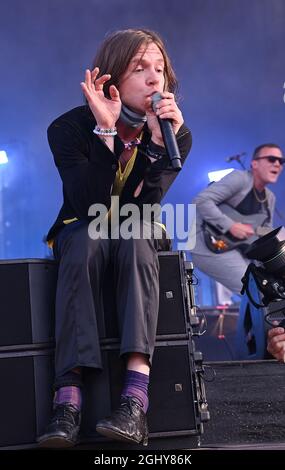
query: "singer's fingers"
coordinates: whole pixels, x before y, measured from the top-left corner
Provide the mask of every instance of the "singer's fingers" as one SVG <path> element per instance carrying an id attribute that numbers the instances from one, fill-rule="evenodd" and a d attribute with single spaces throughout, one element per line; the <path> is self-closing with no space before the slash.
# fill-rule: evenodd
<path id="1" fill-rule="evenodd" d="M 180 111 L 175 101 L 171 99 L 163 99 L 157 103 L 155 107 L 155 110 L 156 114 L 160 116 L 162 113 L 167 112 L 173 112 L 180 113 Z"/>
<path id="2" fill-rule="evenodd" d="M 153 95 L 151 97 L 152 104 L 155 109 L 158 109 L 163 106 L 172 102 L 176 104 L 174 94 L 169 92 L 164 92 L 160 93 L 156 93 Z"/>
<path id="3" fill-rule="evenodd" d="M 166 113 L 177 112 L 177 110 L 178 109 L 174 108 L 173 103 L 170 102 L 163 105 L 157 106 L 155 110 L 156 115 L 161 117 L 161 115 Z"/>
<path id="4" fill-rule="evenodd" d="M 179 111 L 179 113 L 175 110 L 162 110 L 164 111 L 158 110 L 158 112 L 156 113 L 159 118 L 164 119 L 169 119 L 175 122 L 182 124 L 183 122 L 183 118 L 181 113 Z"/>
<path id="5" fill-rule="evenodd" d="M 99 67 L 96 67 L 92 70 L 91 75 L 91 79 L 93 83 L 94 83 L 94 82 L 96 79 L 99 73 Z"/>
<path id="6" fill-rule="evenodd" d="M 92 84 L 91 77 L 91 73 L 89 69 L 86 69 L 85 74 L 85 82 L 86 86 L 90 89 Z"/>
<path id="7" fill-rule="evenodd" d="M 175 98 L 174 94 L 170 92 L 165 91 L 160 93 L 161 99 L 170 99 L 175 100 Z"/>
<path id="8" fill-rule="evenodd" d="M 90 98 L 90 92 L 88 88 L 88 87 L 85 82 L 81 82 L 80 85 L 85 96 L 87 100 Z"/>
<path id="9" fill-rule="evenodd" d="M 102 90 L 104 85 L 111 77 L 111 75 L 109 74 L 105 74 L 103 75 L 95 81 L 94 85 L 96 90 Z"/>
<path id="10" fill-rule="evenodd" d="M 172 119 L 170 120 L 176 119 L 176 113 L 171 111 L 164 111 L 162 112 L 157 112 L 158 117 L 162 119 Z"/>
<path id="11" fill-rule="evenodd" d="M 153 115 L 151 116 L 155 115 L 155 113 L 152 106 L 152 101 L 151 97 L 147 97 L 149 98 L 146 98 L 145 103 L 145 110 L 147 115 Z"/>
<path id="12" fill-rule="evenodd" d="M 109 90 L 110 96 L 113 101 L 120 101 L 120 95 L 119 91 L 116 87 L 115 85 L 111 85 L 109 88 Z"/>
<path id="13" fill-rule="evenodd" d="M 164 98 L 159 101 L 155 102 L 155 105 L 154 106 L 156 110 L 157 110 L 165 106 L 169 106 L 170 105 L 172 106 L 174 104 L 173 100 L 171 100 L 167 98 Z"/>

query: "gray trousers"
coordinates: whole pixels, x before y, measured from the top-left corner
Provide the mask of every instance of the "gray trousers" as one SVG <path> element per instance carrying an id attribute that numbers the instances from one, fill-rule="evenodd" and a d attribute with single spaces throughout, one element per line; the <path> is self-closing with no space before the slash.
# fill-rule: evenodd
<path id="1" fill-rule="evenodd" d="M 250 260 L 242 256 L 242 254 L 237 250 L 232 250 L 219 255 L 211 252 L 205 247 L 205 254 L 199 254 L 193 253 L 191 254 L 194 265 L 206 274 L 222 284 L 236 294 L 240 293 L 242 286 L 241 279 L 245 273 Z"/>
<path id="2" fill-rule="evenodd" d="M 91 239 L 88 234 L 88 221 L 79 221 L 68 225 L 58 234 L 55 240 L 54 251 L 55 257 L 59 262 L 59 267 L 56 302 L 56 346 L 55 365 L 56 379 L 76 367 L 102 368 L 101 355 L 99 341 L 98 318 L 103 316 L 103 301 L 102 290 L 106 274 L 111 262 L 115 289 L 109 292 L 109 296 L 115 296 L 117 316 L 120 338 L 120 355 L 135 352 L 147 355 L 151 364 L 155 341 L 159 303 L 159 267 L 157 251 L 158 243 L 154 238 L 146 239 Z"/>

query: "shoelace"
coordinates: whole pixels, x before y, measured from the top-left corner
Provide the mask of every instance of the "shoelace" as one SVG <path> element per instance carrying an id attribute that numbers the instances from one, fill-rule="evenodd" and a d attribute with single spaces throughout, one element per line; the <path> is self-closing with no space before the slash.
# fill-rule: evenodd
<path id="1" fill-rule="evenodd" d="M 132 407 L 134 406 L 139 409 L 142 409 L 142 407 L 137 399 L 133 397 L 125 397 L 122 401 L 120 405 L 121 408 L 122 406 L 122 410 L 126 411 L 129 415 L 133 414 L 133 409 Z"/>
<path id="2" fill-rule="evenodd" d="M 75 420 L 78 415 L 79 411 L 72 405 L 67 405 L 62 404 L 64 405 L 57 405 L 55 409 L 55 413 L 53 419 L 57 421 L 59 421 L 66 418 L 75 423 Z M 77 413 L 75 414 L 74 415 L 74 410 Z"/>

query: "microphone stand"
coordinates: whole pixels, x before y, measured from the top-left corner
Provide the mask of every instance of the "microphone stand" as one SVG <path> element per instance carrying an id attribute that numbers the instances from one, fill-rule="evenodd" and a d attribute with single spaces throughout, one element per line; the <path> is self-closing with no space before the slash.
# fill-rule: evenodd
<path id="1" fill-rule="evenodd" d="M 237 160 L 236 161 L 239 163 L 243 170 L 246 170 L 246 168 L 244 164 L 240 159 L 240 157 L 235 159 Z"/>
<path id="2" fill-rule="evenodd" d="M 247 152 L 244 152 L 242 153 L 232 157 L 227 158 L 226 161 L 226 162 L 237 161 L 244 171 L 245 169 L 246 171 L 246 168 L 244 164 L 241 160 L 241 157 L 247 154 L 245 153 Z"/>

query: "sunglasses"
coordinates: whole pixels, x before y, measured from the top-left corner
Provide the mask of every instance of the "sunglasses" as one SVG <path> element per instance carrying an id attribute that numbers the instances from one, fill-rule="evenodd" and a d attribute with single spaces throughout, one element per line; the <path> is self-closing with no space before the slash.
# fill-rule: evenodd
<path id="1" fill-rule="evenodd" d="M 275 163 L 277 160 L 282 166 L 285 162 L 285 158 L 282 158 L 274 156 L 262 156 L 264 157 L 259 157 L 255 159 L 257 160 L 266 159 L 267 161 L 271 163 Z"/>

